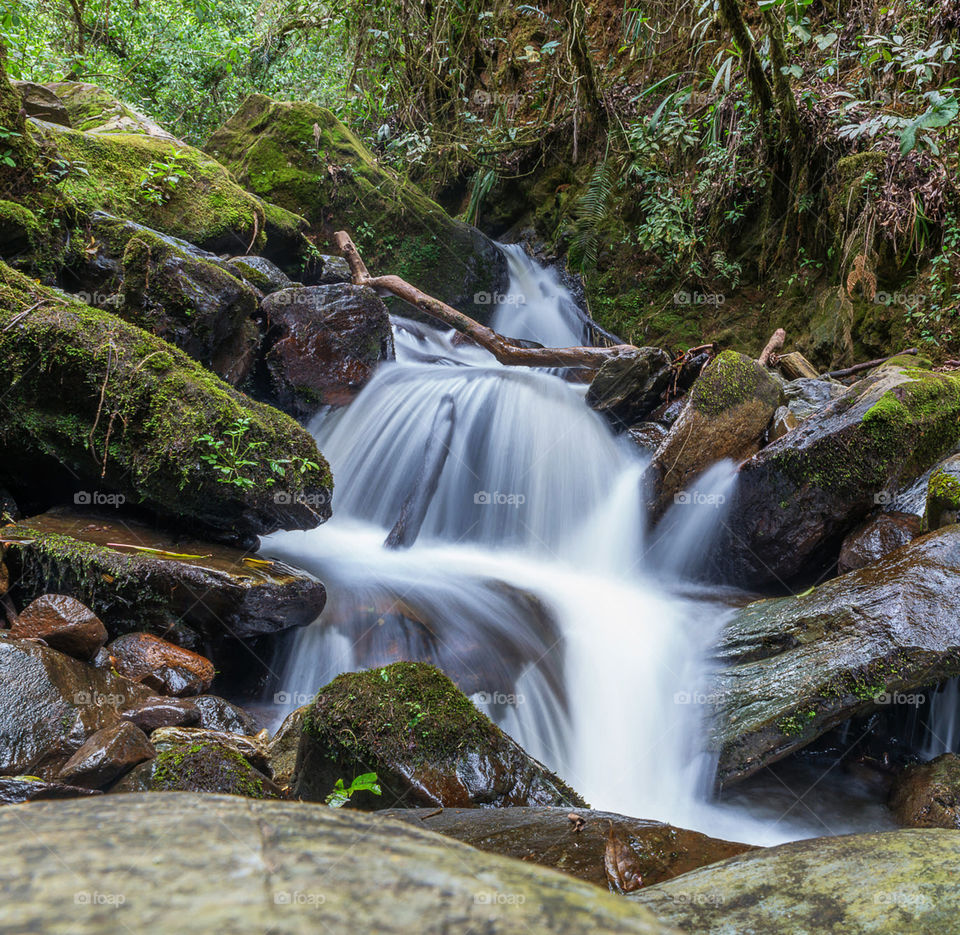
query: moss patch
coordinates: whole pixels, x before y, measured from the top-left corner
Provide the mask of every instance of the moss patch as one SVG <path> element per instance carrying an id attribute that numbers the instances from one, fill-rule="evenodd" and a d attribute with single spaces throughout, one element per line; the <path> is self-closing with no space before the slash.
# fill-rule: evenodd
<path id="1" fill-rule="evenodd" d="M 715 416 L 733 407 L 759 397 L 769 405 L 776 406 L 779 395 L 778 387 L 768 373 L 756 362 L 745 356 L 734 351 L 724 351 L 714 359 L 693 385 L 690 394 L 691 404 L 703 414 Z"/>
<path id="2" fill-rule="evenodd" d="M 195 743 L 179 745 L 160 752 L 152 764 L 152 774 L 148 784 L 152 791 L 192 791 L 240 795 L 253 798 L 276 798 L 274 794 L 265 790 L 264 777 L 239 753 L 217 744 Z"/>

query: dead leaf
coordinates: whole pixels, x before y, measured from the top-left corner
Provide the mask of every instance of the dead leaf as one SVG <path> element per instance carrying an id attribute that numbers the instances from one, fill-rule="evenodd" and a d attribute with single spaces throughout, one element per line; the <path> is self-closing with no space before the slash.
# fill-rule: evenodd
<path id="1" fill-rule="evenodd" d="M 612 888 L 619 893 L 628 893 L 639 889 L 643 884 L 641 869 L 638 859 L 629 844 L 622 840 L 615 832 L 611 821 L 604 856 L 604 865 L 607 878 Z"/>
<path id="2" fill-rule="evenodd" d="M 586 821 L 582 816 L 576 813 L 570 813 L 566 816 L 573 824 L 573 832 L 578 833 L 585 827 Z"/>

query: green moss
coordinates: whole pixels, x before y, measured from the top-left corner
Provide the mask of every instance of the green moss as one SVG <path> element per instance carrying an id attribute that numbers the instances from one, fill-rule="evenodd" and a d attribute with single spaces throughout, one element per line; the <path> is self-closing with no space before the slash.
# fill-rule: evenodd
<path id="1" fill-rule="evenodd" d="M 18 203 L 9 201 L 0 201 L 0 228 L 4 229 L 5 236 L 9 237 L 11 233 L 15 232 L 32 244 L 36 243 L 40 238 L 41 231 L 39 222 L 33 212 Z"/>
<path id="2" fill-rule="evenodd" d="M 795 714 L 780 719 L 777 723 L 777 728 L 784 734 L 788 736 L 796 736 L 802 734 L 810 723 L 816 718 L 816 710 L 812 708 L 797 711 Z"/>
<path id="3" fill-rule="evenodd" d="M 744 355 L 728 350 L 721 353 L 713 360 L 693 385 L 690 394 L 691 404 L 699 411 L 707 415 L 717 415 L 735 406 L 760 396 L 774 406 L 780 393 L 775 383 L 759 364 Z"/>
<path id="4" fill-rule="evenodd" d="M 0 471 L 15 488 L 31 457 L 53 458 L 81 477 L 102 478 L 102 486 L 125 493 L 129 501 L 217 523 L 217 514 L 239 517 L 259 508 L 274 515 L 273 474 L 265 458 L 298 458 L 319 465 L 276 482 L 293 497 L 331 487 L 332 477 L 311 436 L 287 415 L 243 396 L 173 346 L 105 311 L 91 308 L 57 291 L 45 288 L 0 263 L 0 358 L 9 388 L 0 416 L 0 445 L 5 453 Z M 250 469 L 251 491 L 233 491 L 218 483 L 218 474 L 199 457 L 207 450 L 198 439 L 207 434 L 222 436 L 241 417 L 251 420 L 245 440 L 261 444 L 263 460 Z M 14 317 L 29 309 L 31 314 L 12 325 Z"/>
<path id="5" fill-rule="evenodd" d="M 272 798 L 276 796 L 265 792 L 262 777 L 240 753 L 217 744 L 195 743 L 175 746 L 160 752 L 153 762 L 150 788 L 154 791 L 189 791 L 212 792 L 239 795 L 254 798 Z"/>
<path id="6" fill-rule="evenodd" d="M 960 510 L 960 481 L 951 473 L 942 470 L 932 473 L 928 483 L 928 497 L 938 500 L 946 509 Z"/>
<path id="7" fill-rule="evenodd" d="M 387 762 L 413 757 L 415 762 L 440 763 L 458 755 L 461 751 L 499 736 L 499 731 L 445 675 L 433 666 L 420 663 L 399 662 L 386 667 L 341 675 L 321 690 L 311 708 L 305 728 L 332 749 L 359 756 L 362 762 L 372 752 Z"/>

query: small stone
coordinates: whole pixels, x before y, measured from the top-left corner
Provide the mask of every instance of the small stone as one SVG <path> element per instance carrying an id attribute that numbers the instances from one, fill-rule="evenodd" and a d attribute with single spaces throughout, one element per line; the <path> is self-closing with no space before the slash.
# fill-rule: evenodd
<path id="1" fill-rule="evenodd" d="M 114 667 L 119 674 L 149 687 L 165 695 L 180 696 L 196 695 L 209 689 L 215 674 L 213 663 L 205 657 L 147 633 L 132 633 L 120 637 L 111 643 L 108 649 L 114 661 Z"/>
<path id="2" fill-rule="evenodd" d="M 107 641 L 109 635 L 104 625 L 92 611 L 79 601 L 67 595 L 47 594 L 34 600 L 21 613 L 18 620 L 11 629 L 11 636 L 22 639 L 42 639 L 50 647 L 84 661 L 92 661 Z"/>
<path id="3" fill-rule="evenodd" d="M 100 730 L 88 739 L 83 745 L 67 762 L 61 770 L 58 778 L 64 783 L 89 788 L 102 788 L 140 763 L 155 756 L 155 750 L 143 731 L 130 722 L 125 722 Z"/>
<path id="4" fill-rule="evenodd" d="M 147 734 L 162 727 L 187 726 L 197 724 L 200 719 L 200 710 L 193 699 L 155 697 L 147 699 L 132 707 L 121 712 L 121 718 L 135 725 Z"/>

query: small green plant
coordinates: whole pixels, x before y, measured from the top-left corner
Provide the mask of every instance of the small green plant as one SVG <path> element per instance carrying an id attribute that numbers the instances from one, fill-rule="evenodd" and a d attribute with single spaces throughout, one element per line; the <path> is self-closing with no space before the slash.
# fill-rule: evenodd
<path id="1" fill-rule="evenodd" d="M 347 804 L 355 793 L 366 791 L 378 796 L 382 794 L 377 775 L 374 771 L 355 777 L 348 788 L 345 787 L 343 779 L 338 779 L 333 789 L 326 797 L 325 804 L 334 808 L 339 808 Z"/>
<path id="2" fill-rule="evenodd" d="M 172 198 L 176 188 L 182 180 L 189 177 L 189 172 L 183 164 L 186 154 L 174 149 L 168 158 L 155 160 L 149 163 L 140 180 L 140 197 L 142 201 L 160 206 L 167 202 Z"/>
<path id="3" fill-rule="evenodd" d="M 18 138 L 22 135 L 17 132 L 0 125 L 0 164 L 13 168 L 17 165 L 14 155 L 14 150 L 11 141 Z M 11 144 L 6 146 L 4 144 Z"/>

